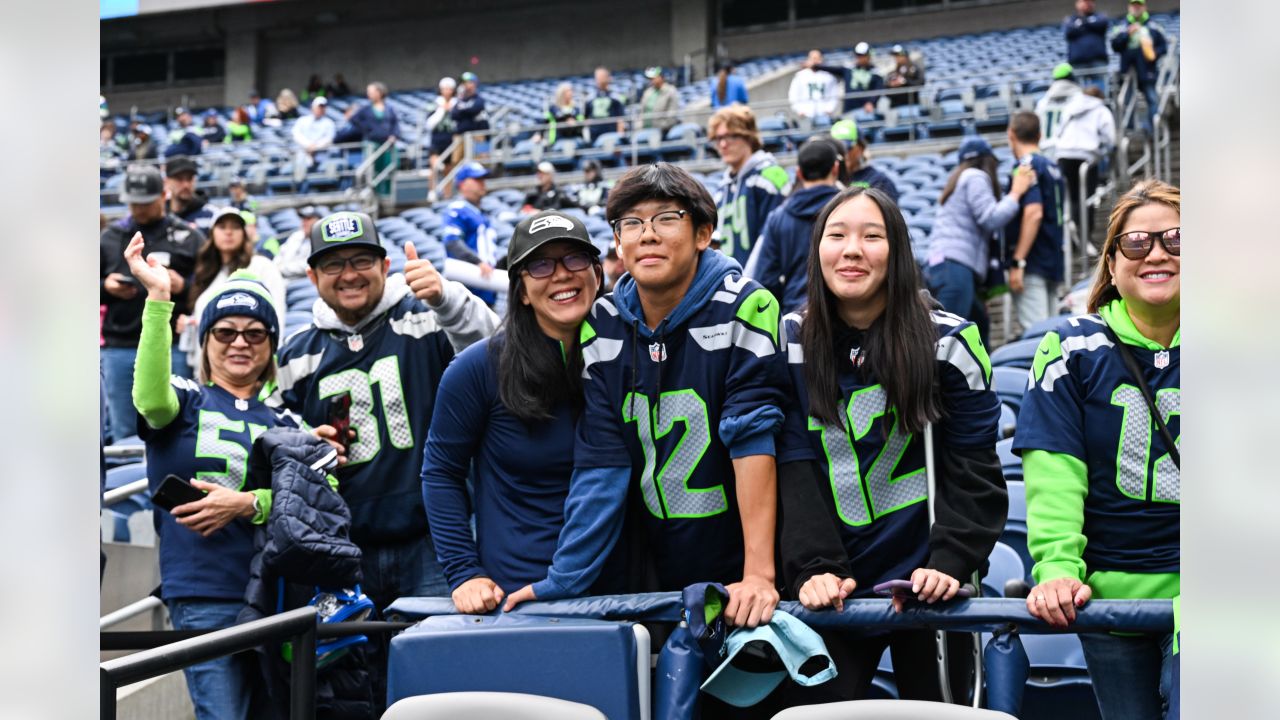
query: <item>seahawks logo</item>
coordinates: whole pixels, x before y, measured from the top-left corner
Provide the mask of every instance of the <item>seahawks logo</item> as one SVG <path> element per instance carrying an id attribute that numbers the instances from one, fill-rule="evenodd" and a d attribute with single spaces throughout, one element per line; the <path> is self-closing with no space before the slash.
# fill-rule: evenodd
<path id="1" fill-rule="evenodd" d="M 322 238 L 324 242 L 343 242 L 363 235 L 363 228 L 361 219 L 354 215 L 342 215 L 325 222 L 322 228 Z"/>
<path id="2" fill-rule="evenodd" d="M 550 228 L 560 228 L 566 230 L 574 230 L 574 223 L 569 219 L 565 217 L 557 215 L 548 215 L 548 216 L 537 218 L 530 224 L 529 233 L 534 234 Z"/>
<path id="3" fill-rule="evenodd" d="M 251 309 L 258 308 L 258 302 L 254 297 L 247 293 L 243 292 L 237 292 L 230 295 L 220 298 L 216 304 L 216 308 L 220 309 L 228 307 L 241 306 Z"/>

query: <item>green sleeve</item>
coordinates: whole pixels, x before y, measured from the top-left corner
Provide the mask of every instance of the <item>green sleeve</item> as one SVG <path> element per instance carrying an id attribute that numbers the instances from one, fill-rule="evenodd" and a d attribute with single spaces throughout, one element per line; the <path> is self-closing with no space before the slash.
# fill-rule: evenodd
<path id="1" fill-rule="evenodd" d="M 168 301 L 156 301 L 148 299 L 145 303 L 142 319 L 142 328 L 136 356 L 132 394 L 135 407 L 150 427 L 157 429 L 167 426 L 179 413 L 178 396 L 170 383 L 172 336 L 170 319 L 175 303 Z"/>
<path id="2" fill-rule="evenodd" d="M 1028 536 L 1028 549 L 1035 562 L 1033 576 L 1037 583 L 1064 577 L 1085 581 L 1086 566 L 1082 556 L 1087 540 L 1083 532 L 1084 504 L 1088 491 L 1088 473 L 1084 462 L 1070 455 L 1042 450 L 1027 450 L 1022 457 L 1026 488 Z"/>
<path id="3" fill-rule="evenodd" d="M 251 521 L 255 525 L 263 525 L 269 517 L 273 502 L 273 497 L 272 490 L 268 489 L 258 489 L 250 491 L 257 499 L 257 510 Z M 338 479 L 332 474 L 327 474 L 326 478 L 332 490 L 336 492 L 338 489 Z"/>

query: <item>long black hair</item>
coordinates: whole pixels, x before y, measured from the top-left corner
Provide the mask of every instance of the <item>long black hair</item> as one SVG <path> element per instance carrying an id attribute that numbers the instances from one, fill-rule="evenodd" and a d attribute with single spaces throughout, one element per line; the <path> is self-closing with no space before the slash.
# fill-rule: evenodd
<path id="1" fill-rule="evenodd" d="M 951 174 L 938 200 L 938 206 L 943 205 L 955 190 L 962 172 L 969 168 L 978 168 L 988 175 L 991 184 L 994 197 L 998 200 L 1001 196 L 1001 191 L 998 172 L 999 166 L 999 160 L 992 154 L 984 153 L 977 157 L 959 162 Z"/>
<path id="2" fill-rule="evenodd" d="M 922 295 L 920 276 L 911 250 L 908 230 L 900 210 L 890 197 L 875 188 L 854 187 L 844 190 L 827 203 L 815 221 L 810 242 L 807 285 L 808 301 L 801 333 L 805 373 L 811 415 L 829 424 L 844 425 L 838 406 L 841 395 L 837 380 L 839 363 L 850 360 L 836 357 L 834 339 L 844 326 L 838 312 L 838 301 L 827 286 L 822 273 L 819 249 L 827 222 L 837 208 L 860 195 L 876 203 L 884 217 L 889 253 L 884 288 L 886 295 L 886 310 L 866 329 L 860 353 L 864 363 L 857 372 L 871 372 L 885 389 L 889 406 L 894 407 L 906 431 L 914 433 L 941 416 L 941 406 L 936 394 L 936 373 L 935 348 L 937 336 L 927 299 Z"/>
<path id="3" fill-rule="evenodd" d="M 491 342 L 498 344 L 498 397 L 507 410 L 528 425 L 552 419 L 557 406 L 567 400 L 576 418 L 583 406 L 582 372 L 583 364 L 581 348 L 577 342 L 572 349 L 565 348 L 563 356 L 547 342 L 547 336 L 538 323 L 533 307 L 521 301 L 524 294 L 524 276 L 521 265 L 508 270 L 510 281 L 507 310 L 503 323 L 503 332 Z M 603 294 L 603 267 L 596 256 L 591 267 L 598 280 L 597 297 Z"/>

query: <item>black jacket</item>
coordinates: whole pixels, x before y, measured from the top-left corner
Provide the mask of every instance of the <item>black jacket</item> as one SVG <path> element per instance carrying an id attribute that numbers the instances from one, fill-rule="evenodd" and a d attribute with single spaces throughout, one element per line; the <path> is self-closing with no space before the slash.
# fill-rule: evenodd
<path id="1" fill-rule="evenodd" d="M 162 220 L 140 227 L 129 215 L 112 223 L 100 235 L 100 302 L 107 307 L 102 330 L 106 347 L 137 347 L 146 292 L 139 283 L 137 294 L 131 299 L 124 300 L 107 293 L 104 286 L 105 279 L 109 273 L 120 273 L 128 277 L 132 277 L 122 253 L 136 231 L 141 231 L 144 239 L 144 257 L 156 252 L 169 253 L 169 267 L 183 277 L 187 286 L 182 293 L 175 294 L 172 299 L 180 312 L 187 307 L 187 298 L 195 267 L 196 253 L 205 240 L 205 235 L 174 215 L 168 214 Z M 177 311 L 172 319 L 176 323 Z"/>

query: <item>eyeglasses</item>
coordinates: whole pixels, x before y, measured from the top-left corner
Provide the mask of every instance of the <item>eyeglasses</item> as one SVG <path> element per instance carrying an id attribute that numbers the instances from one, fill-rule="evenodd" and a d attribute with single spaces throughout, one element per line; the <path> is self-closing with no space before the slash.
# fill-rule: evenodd
<path id="1" fill-rule="evenodd" d="M 568 272 L 578 272 L 586 269 L 592 265 L 592 257 L 585 252 L 574 252 L 559 258 L 545 257 L 532 260 L 527 263 L 524 269 L 531 277 L 541 279 L 549 277 L 555 273 L 556 264 L 562 264 Z"/>
<path id="2" fill-rule="evenodd" d="M 665 211 L 652 216 L 647 222 L 637 217 L 624 217 L 614 221 L 613 225 L 615 233 L 620 240 L 629 241 L 637 239 L 643 234 L 644 227 L 647 223 L 659 237 L 669 237 L 675 234 L 682 225 L 682 221 L 687 214 L 685 210 L 676 211 Z"/>
<path id="3" fill-rule="evenodd" d="M 360 254 L 345 259 L 336 258 L 320 263 L 315 267 L 323 274 L 332 276 L 341 274 L 348 264 L 356 271 L 367 271 L 375 265 L 377 258 L 371 254 Z"/>
<path id="4" fill-rule="evenodd" d="M 1130 260 L 1141 260 L 1148 256 L 1158 238 L 1166 253 L 1173 256 L 1180 256 L 1180 227 L 1177 227 L 1157 232 L 1138 231 L 1122 234 L 1115 237 L 1116 243 L 1115 247 L 1125 257 Z"/>
<path id="5" fill-rule="evenodd" d="M 223 344 L 230 345 L 235 341 L 237 337 L 243 337 L 246 342 L 251 345 L 257 345 L 267 340 L 268 334 L 267 330 L 260 328 L 251 328 L 243 330 L 238 330 L 234 328 L 222 326 L 212 328 L 210 334 L 219 342 Z"/>
<path id="6" fill-rule="evenodd" d="M 748 141 L 748 136 L 740 133 L 725 133 L 712 137 L 708 138 L 708 142 L 713 146 L 717 146 L 722 142 L 726 142 L 736 140 Z"/>

